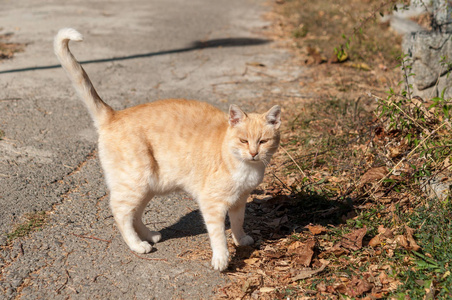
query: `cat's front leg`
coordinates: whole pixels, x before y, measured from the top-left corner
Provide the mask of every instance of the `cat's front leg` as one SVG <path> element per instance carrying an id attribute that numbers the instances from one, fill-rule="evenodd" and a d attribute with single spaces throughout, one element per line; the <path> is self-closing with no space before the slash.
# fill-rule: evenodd
<path id="1" fill-rule="evenodd" d="M 243 228 L 244 218 L 245 213 L 246 201 L 248 194 L 246 194 L 239 199 L 229 210 L 228 215 L 229 213 L 229 218 L 231 225 L 232 236 L 234 243 L 238 246 L 242 246 L 251 245 L 255 242 L 252 237 L 246 234 Z"/>
<path id="2" fill-rule="evenodd" d="M 225 232 L 225 220 L 227 209 L 227 204 L 213 199 L 208 199 L 200 203 L 201 211 L 206 225 L 210 240 L 212 251 L 212 265 L 215 270 L 223 271 L 227 268 L 229 260 L 229 253 L 227 248 L 227 244 Z"/>

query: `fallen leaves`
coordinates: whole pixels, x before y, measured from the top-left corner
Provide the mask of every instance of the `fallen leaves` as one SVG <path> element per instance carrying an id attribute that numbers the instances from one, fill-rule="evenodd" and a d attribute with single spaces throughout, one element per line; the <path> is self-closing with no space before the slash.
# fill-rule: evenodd
<path id="1" fill-rule="evenodd" d="M 297 264 L 307 267 L 311 264 L 311 261 L 314 254 L 314 248 L 316 243 L 315 240 L 311 239 L 312 240 L 309 240 L 305 243 L 304 244 L 298 241 L 296 241 L 291 245 L 288 248 L 287 254 L 291 256 Z"/>
<path id="2" fill-rule="evenodd" d="M 315 225 L 309 224 L 311 225 L 307 225 L 306 227 L 312 234 L 317 235 L 322 234 L 327 232 L 327 229 L 324 227 L 320 225 Z"/>
<path id="3" fill-rule="evenodd" d="M 349 252 L 348 250 L 341 247 L 341 243 L 338 243 L 333 246 L 326 249 L 327 250 L 319 254 L 319 257 L 322 258 L 327 257 L 331 254 L 332 254 L 337 257 L 339 257 L 345 254 L 348 254 Z"/>
<path id="4" fill-rule="evenodd" d="M 381 224 L 378 229 L 378 234 L 372 238 L 369 242 L 369 246 L 376 248 L 385 244 L 383 248 L 388 249 L 394 250 L 397 245 L 409 251 L 417 251 L 421 248 L 416 242 L 413 236 L 414 230 L 408 226 L 404 226 L 406 234 L 400 234 L 394 237 L 393 231 L 384 227 Z"/>
<path id="5" fill-rule="evenodd" d="M 1 34 L 0 37 L 0 60 L 3 59 L 9 59 L 13 57 L 14 53 L 23 51 L 25 47 L 25 44 L 16 43 L 12 43 L 8 42 L 8 43 L 4 42 L 2 42 L 11 38 L 13 34 Z"/>
<path id="6" fill-rule="evenodd" d="M 420 247 L 413 238 L 414 230 L 410 228 L 407 226 L 405 226 L 406 233 L 406 237 L 405 235 L 396 235 L 395 239 L 398 245 L 404 248 L 409 251 L 417 251 L 421 248 Z"/>
<path id="7" fill-rule="evenodd" d="M 373 285 L 369 283 L 366 279 L 361 279 L 354 276 L 351 281 L 346 282 L 348 283 L 343 283 L 339 284 L 334 287 L 334 290 L 342 294 L 344 294 L 351 297 L 355 297 L 360 296 L 366 292 L 370 291 L 373 287 Z"/>
<path id="8" fill-rule="evenodd" d="M 291 278 L 292 281 L 296 281 L 304 279 L 311 277 L 311 276 L 321 272 L 325 269 L 327 265 L 325 264 L 323 264 L 320 268 L 316 269 L 308 269 L 302 270 L 295 276 Z"/>
<path id="9" fill-rule="evenodd" d="M 360 183 L 363 184 L 380 180 L 385 177 L 388 173 L 388 171 L 387 167 L 378 167 L 370 169 L 366 172 L 365 172 L 361 178 Z"/>
<path id="10" fill-rule="evenodd" d="M 320 53 L 319 49 L 311 47 L 308 46 L 307 49 L 308 55 L 313 58 L 313 63 L 318 64 L 319 64 L 323 63 L 327 61 L 327 58 Z"/>
<path id="11" fill-rule="evenodd" d="M 393 268 L 380 262 L 379 256 L 390 257 L 398 247 L 415 252 L 420 249 L 414 238 L 414 229 L 407 226 L 388 228 L 382 225 L 377 226 L 377 234 L 367 243 L 366 236 L 374 230 L 366 226 L 355 228 L 346 233 L 335 231 L 318 224 L 309 224 L 299 233 L 275 240 L 267 240 L 257 249 L 249 246 L 232 249 L 231 253 L 235 253 L 231 263 L 232 271 L 228 273 L 232 283 L 221 290 L 222 295 L 218 294 L 219 298 L 266 299 L 284 298 L 280 291 L 292 290 L 293 295 L 303 298 L 336 299 L 341 295 L 352 298 L 379 299 L 385 298 L 391 293 L 397 290 L 401 283 L 394 274 Z M 413 261 L 408 255 L 402 264 L 411 265 Z M 316 281 L 315 288 L 308 287 Z M 337 238 L 331 241 L 332 236 Z M 290 218 L 285 222 L 291 222 Z M 344 230 L 348 227 L 344 224 Z"/>
<path id="12" fill-rule="evenodd" d="M 343 236 L 341 242 L 341 243 L 343 247 L 348 249 L 354 251 L 358 250 L 362 248 L 362 242 L 364 237 L 367 232 L 367 228 L 365 225 L 363 228 L 355 230 L 352 232 Z"/>

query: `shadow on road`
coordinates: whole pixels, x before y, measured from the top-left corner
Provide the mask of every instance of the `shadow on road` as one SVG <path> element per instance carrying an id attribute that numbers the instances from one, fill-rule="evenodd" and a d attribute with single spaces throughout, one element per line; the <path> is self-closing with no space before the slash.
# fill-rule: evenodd
<path id="1" fill-rule="evenodd" d="M 204 41 L 197 41 L 193 42 L 190 46 L 184 48 L 169 50 L 160 51 L 141 54 L 136 54 L 127 56 L 117 57 L 102 59 L 98 59 L 82 61 L 79 63 L 83 64 L 102 63 L 107 62 L 120 61 L 133 59 L 150 57 L 155 56 L 171 54 L 187 52 L 197 50 L 210 48 L 231 47 L 240 47 L 261 45 L 266 44 L 271 42 L 271 40 L 255 38 L 225 38 L 223 39 L 215 39 Z M 58 64 L 57 65 L 53 65 L 32 67 L 15 69 L 0 71 L 0 74 L 30 71 L 52 69 L 59 68 L 62 66 Z"/>
<path id="2" fill-rule="evenodd" d="M 201 234 L 203 234 L 207 232 L 201 215 L 199 210 L 195 210 L 182 217 L 174 224 L 170 226 L 166 227 L 159 231 L 162 236 L 161 242 L 172 239 L 175 239 L 190 236 L 195 236 Z"/>

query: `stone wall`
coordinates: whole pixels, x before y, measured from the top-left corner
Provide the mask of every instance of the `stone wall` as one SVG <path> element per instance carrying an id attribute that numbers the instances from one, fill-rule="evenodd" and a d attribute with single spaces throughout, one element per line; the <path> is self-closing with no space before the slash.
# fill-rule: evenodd
<path id="1" fill-rule="evenodd" d="M 413 85 L 413 95 L 417 95 L 425 99 L 430 99 L 441 95 L 444 89 L 444 98 L 452 98 L 452 74 L 448 76 L 451 67 L 446 63 L 452 63 L 452 0 L 433 0 L 432 11 L 432 31 L 426 31 L 412 32 L 405 35 L 402 45 L 402 50 L 411 60 L 410 64 L 412 68 L 409 72 L 416 75 L 409 78 L 409 83 Z"/>
<path id="2" fill-rule="evenodd" d="M 416 75 L 409 78 L 409 83 L 413 85 L 413 95 L 417 95 L 425 99 L 429 99 L 440 95 L 445 88 L 445 98 L 452 98 L 452 74 L 448 76 L 450 69 L 447 63 L 441 62 L 445 56 L 445 62 L 452 62 L 452 33 L 424 32 L 408 33 L 404 38 L 402 46 L 403 53 L 407 54 L 410 59 L 412 69 L 408 72 Z"/>

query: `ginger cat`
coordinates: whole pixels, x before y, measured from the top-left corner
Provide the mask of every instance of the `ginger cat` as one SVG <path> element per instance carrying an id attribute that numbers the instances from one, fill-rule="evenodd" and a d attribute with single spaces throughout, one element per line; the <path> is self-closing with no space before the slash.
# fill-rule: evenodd
<path id="1" fill-rule="evenodd" d="M 159 232 L 150 231 L 142 222 L 142 214 L 147 204 L 153 196 L 183 190 L 189 193 L 197 200 L 207 228 L 213 253 L 212 262 L 214 269 L 222 271 L 228 267 L 228 252 L 225 231 L 225 216 L 229 214 L 233 240 L 236 245 L 250 245 L 254 243 L 253 238 L 244 232 L 243 226 L 246 200 L 250 192 L 262 181 L 265 169 L 279 145 L 280 137 L 279 128 L 281 123 L 279 106 L 275 106 L 263 114 L 247 114 L 235 105 L 231 105 L 227 114 L 206 103 L 181 99 L 162 100 L 129 108 L 116 112 L 100 98 L 84 70 L 71 53 L 68 46 L 69 41 L 82 41 L 82 35 L 74 29 L 64 28 L 59 31 L 54 40 L 54 50 L 61 64 L 68 74 L 75 88 L 87 107 L 99 134 L 99 156 L 110 192 L 110 204 L 115 220 L 124 240 L 131 250 L 141 253 L 149 253 L 152 249 L 151 243 L 157 243 L 161 237 Z"/>

